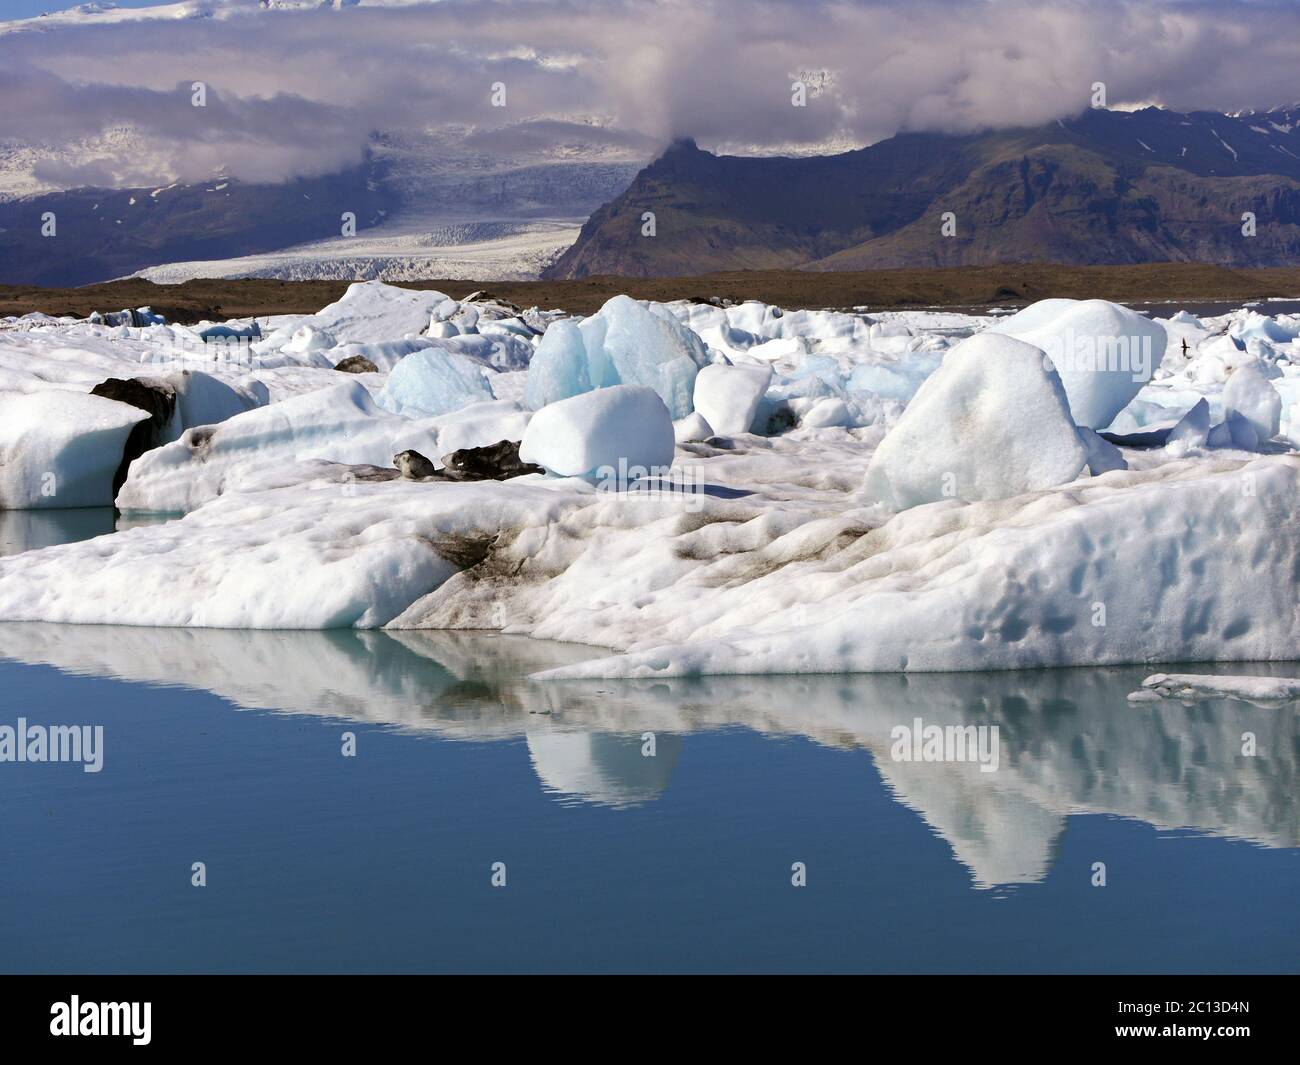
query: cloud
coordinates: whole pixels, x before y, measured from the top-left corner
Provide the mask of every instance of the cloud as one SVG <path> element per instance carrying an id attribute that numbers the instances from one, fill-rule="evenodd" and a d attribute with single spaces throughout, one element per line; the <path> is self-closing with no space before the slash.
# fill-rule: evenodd
<path id="1" fill-rule="evenodd" d="M 204 0 L 205 18 L 148 18 L 148 8 L 118 21 L 0 34 L 0 141 L 70 147 L 126 126 L 132 158 L 79 160 L 58 160 L 46 173 L 115 175 L 156 167 L 156 179 L 205 177 L 219 169 L 251 181 L 320 174 L 357 162 L 375 130 L 462 130 L 476 153 L 515 155 L 548 151 L 550 138 L 642 150 L 676 136 L 693 136 L 704 146 L 775 147 L 872 142 L 902 129 L 970 131 L 990 126 L 1035 124 L 1081 111 L 1099 80 L 1113 102 L 1154 99 L 1177 109 L 1237 110 L 1286 102 L 1296 96 L 1289 51 L 1300 30 L 1300 12 L 1290 2 L 1105 0 L 913 0 L 905 4 L 884 0 L 457 0 L 383 7 L 370 0 L 342 10 L 260 11 L 252 0 Z M 809 84 L 808 106 L 791 106 L 791 81 Z M 191 107 L 191 85 L 207 84 L 207 107 Z M 493 84 L 505 85 L 506 107 L 492 106 Z"/>

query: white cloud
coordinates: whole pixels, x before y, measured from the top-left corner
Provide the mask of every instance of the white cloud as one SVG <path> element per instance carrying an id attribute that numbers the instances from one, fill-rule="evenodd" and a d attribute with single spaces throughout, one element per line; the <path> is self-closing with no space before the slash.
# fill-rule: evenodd
<path id="1" fill-rule="evenodd" d="M 460 127 L 476 130 L 479 150 L 493 151 L 492 129 L 532 121 L 566 136 L 583 116 L 600 116 L 626 144 L 690 134 L 703 144 L 802 145 L 868 143 L 902 129 L 974 130 L 988 126 L 1037 124 L 1086 107 L 1093 82 L 1105 81 L 1111 101 L 1159 99 L 1172 108 L 1238 110 L 1295 98 L 1291 44 L 1300 34 L 1300 13 L 1292 3 L 1235 1 L 1162 3 L 1145 0 L 933 0 L 841 2 L 834 0 L 461 0 L 381 6 L 370 0 L 344 10 L 261 11 L 250 0 L 204 0 L 189 7 L 231 17 L 142 19 L 147 12 L 118 11 L 111 21 L 0 35 L 0 140 L 57 145 L 81 141 L 108 127 L 131 126 L 137 151 L 165 176 L 204 177 L 218 169 L 252 180 L 324 173 L 358 161 L 373 130 Z M 790 106 L 790 81 L 804 71 L 829 75 L 804 109 Z M 189 86 L 200 79 L 209 85 L 209 107 L 191 108 Z M 97 173 L 137 172 L 138 159 L 98 162 Z M 492 83 L 506 84 L 507 108 L 491 107 Z M 499 140 L 519 152 L 524 136 L 502 133 Z"/>

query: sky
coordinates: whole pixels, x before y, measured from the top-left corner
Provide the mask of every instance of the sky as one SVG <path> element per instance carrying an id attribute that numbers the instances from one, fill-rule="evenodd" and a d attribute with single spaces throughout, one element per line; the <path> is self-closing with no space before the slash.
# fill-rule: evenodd
<path id="1" fill-rule="evenodd" d="M 85 0 L 75 0 L 71 3 L 66 0 L 0 0 L 0 20 L 34 17 L 47 12 L 61 11 L 77 6 Z M 124 8 L 141 8 L 157 4 L 159 0 L 116 0 L 117 6 Z"/>
<path id="2" fill-rule="evenodd" d="M 452 130 L 482 156 L 511 155 L 590 136 L 658 145 L 682 135 L 719 150 L 844 150 L 907 130 L 971 131 L 992 126 L 1029 126 L 1080 112 L 1102 81 L 1110 103 L 1157 102 L 1180 110 L 1265 108 L 1300 98 L 1292 49 L 1300 34 L 1300 6 L 1290 0 L 684 0 L 444 0 L 434 3 L 349 0 L 344 10 L 260 11 L 256 0 L 185 0 L 190 18 L 43 20 L 40 33 L 0 23 L 0 146 L 39 145 L 41 179 L 60 184 L 129 184 L 204 179 L 220 169 L 250 181 L 323 174 L 357 162 L 376 130 Z M 0 11 L 10 17 L 59 1 L 0 0 Z M 807 107 L 792 106 L 792 83 L 807 85 Z M 191 107 L 192 86 L 205 85 L 205 107 Z"/>

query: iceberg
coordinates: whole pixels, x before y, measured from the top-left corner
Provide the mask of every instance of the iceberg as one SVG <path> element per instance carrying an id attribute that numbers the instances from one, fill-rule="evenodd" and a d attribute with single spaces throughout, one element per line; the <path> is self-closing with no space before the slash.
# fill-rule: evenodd
<path id="1" fill-rule="evenodd" d="M 867 471 L 865 486 L 868 495 L 898 510 L 947 499 L 968 501 L 1000 499 L 1069 482 L 1081 474 L 1089 455 L 1074 425 L 1060 378 L 1044 361 L 1041 350 L 1018 340 L 988 332 L 974 336 L 951 350 L 938 370 L 924 382 L 896 425 L 882 440 Z"/>
<path id="2" fill-rule="evenodd" d="M 567 477 L 597 476 L 606 479 L 615 474 L 624 479 L 634 467 L 647 472 L 672 466 L 675 449 L 674 425 L 666 406 L 654 390 L 640 385 L 610 386 L 550 404 L 534 414 L 522 439 L 520 459 L 544 467 L 548 472 Z"/>
<path id="3" fill-rule="evenodd" d="M 751 432 L 762 399 L 773 377 L 769 366 L 715 364 L 706 366 L 699 370 L 695 380 L 693 398 L 694 409 L 704 417 L 716 434 L 728 436 Z"/>
<path id="4" fill-rule="evenodd" d="M 527 382 L 525 390 L 525 403 L 531 410 L 537 410 L 547 405 L 591 390 L 592 384 L 588 369 L 588 358 L 582 332 L 578 324 L 568 319 L 552 323 L 545 332 L 527 368 Z"/>
<path id="5" fill-rule="evenodd" d="M 1249 450 L 1256 450 L 1277 435 L 1280 429 L 1282 404 L 1280 395 L 1271 382 L 1265 364 L 1256 357 L 1232 370 L 1224 387 L 1223 396 L 1225 420 L 1229 427 L 1234 445 Z"/>
<path id="6" fill-rule="evenodd" d="M 1077 425 L 1104 430 L 1152 378 L 1163 357 L 1168 338 L 1164 327 L 1120 305 L 1100 300 L 1049 299 L 1035 303 L 1015 315 L 990 325 L 988 332 L 1010 336 L 1042 349 L 1059 375 L 1069 401 L 1070 411 Z"/>
<path id="7" fill-rule="evenodd" d="M 698 336 L 659 305 L 647 307 L 626 295 L 610 299 L 597 314 L 603 325 L 598 335 L 595 326 L 584 330 L 584 341 L 589 345 L 599 343 L 600 354 L 589 366 L 589 377 L 594 385 L 627 384 L 651 387 L 668 407 L 672 420 L 684 417 L 693 410 L 693 390 L 697 373 L 710 362 L 706 348 Z"/>
<path id="8" fill-rule="evenodd" d="M 136 424 L 147 420 L 150 414 L 133 406 L 107 398 L 62 390 L 48 390 L 29 394 L 0 391 L 0 509 L 27 509 L 107 506 L 112 503 L 114 478 L 123 459 L 126 442 Z"/>
<path id="9" fill-rule="evenodd" d="M 422 418 L 445 414 L 475 403 L 492 401 L 495 397 L 486 375 L 492 373 L 477 360 L 439 348 L 431 348 L 417 351 L 405 357 L 394 367 L 376 401 L 380 407 L 392 413 L 415 418 Z"/>

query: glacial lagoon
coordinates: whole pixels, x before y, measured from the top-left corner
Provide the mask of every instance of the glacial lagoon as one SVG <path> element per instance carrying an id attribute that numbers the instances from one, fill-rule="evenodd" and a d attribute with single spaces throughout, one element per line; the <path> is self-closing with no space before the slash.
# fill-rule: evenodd
<path id="1" fill-rule="evenodd" d="M 0 725 L 103 725 L 100 772 L 65 763 L 1 764 L 0 954 L 5 971 L 617 971 L 1172 972 L 1201 970 L 1208 955 L 1222 972 L 1295 971 L 1300 964 L 1299 718 L 1294 710 L 1230 700 L 1128 702 L 1150 667 L 924 675 L 715 677 L 697 680 L 536 682 L 528 675 L 601 652 L 491 633 L 189 630 L 12 623 L 0 626 Z M 900 760 L 896 729 L 917 724 L 997 729 L 997 769 L 966 761 Z M 1297 675 L 1293 664 L 1214 667 L 1216 672 Z"/>

